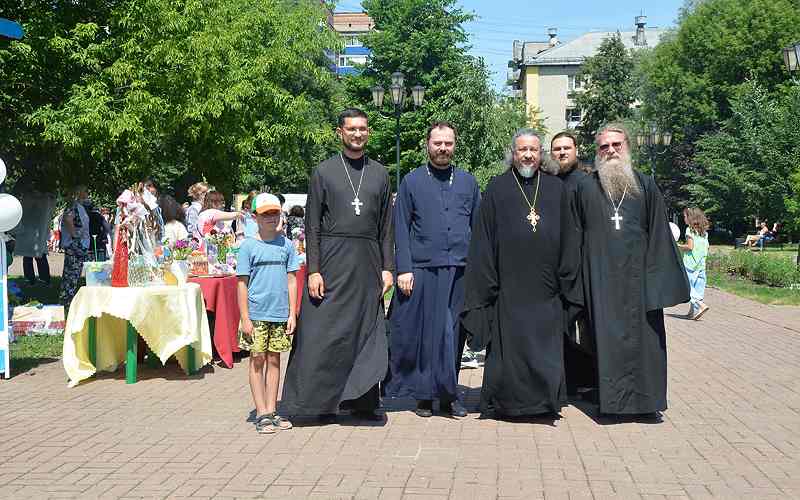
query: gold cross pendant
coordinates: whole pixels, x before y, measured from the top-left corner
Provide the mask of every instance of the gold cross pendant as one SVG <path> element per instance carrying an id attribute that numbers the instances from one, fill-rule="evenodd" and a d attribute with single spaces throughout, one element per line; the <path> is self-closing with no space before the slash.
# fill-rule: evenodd
<path id="1" fill-rule="evenodd" d="M 536 212 L 534 207 L 531 207 L 531 208 L 530 212 L 526 218 L 530 223 L 532 227 L 532 232 L 536 232 L 537 225 L 540 219 L 540 217 Z"/>

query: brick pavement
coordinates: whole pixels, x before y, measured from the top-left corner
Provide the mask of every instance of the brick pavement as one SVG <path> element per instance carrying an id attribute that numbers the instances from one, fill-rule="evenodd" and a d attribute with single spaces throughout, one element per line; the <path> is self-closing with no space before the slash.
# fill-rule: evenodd
<path id="1" fill-rule="evenodd" d="M 375 425 L 344 418 L 337 425 L 300 427 L 272 436 L 256 434 L 250 421 L 251 405 L 244 361 L 231 370 L 210 367 L 200 375 L 187 379 L 173 365 L 156 371 L 142 366 L 140 383 L 126 387 L 123 373 L 107 374 L 69 390 L 61 364 L 53 363 L 0 383 L 0 438 L 5 452 L 0 472 L 0 498 L 181 498 L 457 499 L 618 498 L 799 498 L 800 490 L 800 308 L 766 307 L 710 289 L 707 302 L 713 307 L 700 323 L 668 316 L 669 374 L 669 408 L 660 424 L 599 420 L 590 405 L 567 406 L 558 421 L 504 422 L 478 420 L 476 413 L 459 422 L 442 417 L 418 419 L 402 401 L 389 404 L 387 425 Z M 482 370 L 462 371 L 467 406 L 475 411 Z M 685 307 L 667 312 L 684 314 Z"/>

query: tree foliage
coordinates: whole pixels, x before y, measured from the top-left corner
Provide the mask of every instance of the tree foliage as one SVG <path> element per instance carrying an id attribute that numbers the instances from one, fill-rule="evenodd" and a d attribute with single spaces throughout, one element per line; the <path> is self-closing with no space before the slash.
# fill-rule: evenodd
<path id="1" fill-rule="evenodd" d="M 770 95 L 764 86 L 751 80 L 742 85 L 730 102 L 731 116 L 723 125 L 720 131 L 703 137 L 697 142 L 696 169 L 690 173 L 690 183 L 686 186 L 692 202 L 703 208 L 718 222 L 739 235 L 752 225 L 754 216 L 774 222 L 779 222 L 791 228 L 800 228 L 800 85 L 789 87 L 777 96 Z"/>
<path id="2" fill-rule="evenodd" d="M 578 128 L 583 144 L 592 144 L 596 133 L 601 126 L 608 121 L 625 119 L 632 115 L 632 105 L 636 99 L 636 81 L 634 73 L 633 56 L 623 44 L 620 34 L 616 32 L 614 36 L 605 39 L 601 44 L 596 55 L 586 59 L 578 75 L 584 83 L 584 91 L 575 95 L 576 106 L 581 109 L 581 124 Z"/>
<path id="3" fill-rule="evenodd" d="M 689 2 L 682 15 L 677 31 L 664 39 L 654 50 L 652 56 L 643 61 L 643 71 L 646 77 L 642 95 L 645 114 L 674 132 L 677 143 L 691 143 L 703 134 L 716 130 L 719 124 L 732 115 L 730 104 L 747 77 L 755 79 L 768 91 L 773 91 L 787 79 L 782 59 L 781 48 L 800 38 L 800 0 L 705 0 L 700 2 Z"/>
<path id="4" fill-rule="evenodd" d="M 120 3 L 112 0 L 87 0 L 79 2 L 68 0 L 2 0 L 0 4 L 0 17 L 20 21 L 26 31 L 22 41 L 0 40 L 0 141 L 3 145 L 2 156 L 9 169 L 9 185 L 13 185 L 23 174 L 36 182 L 41 190 L 56 190 L 67 169 L 62 145 L 42 140 L 42 127 L 30 121 L 32 114 L 44 106 L 58 106 L 66 100 L 73 85 L 79 84 L 84 76 L 97 69 L 86 60 L 73 56 L 74 48 L 81 43 L 102 43 L 109 36 L 104 30 L 92 30 L 92 35 L 83 27 L 90 21 L 98 25 L 107 25 L 112 11 Z"/>
<path id="5" fill-rule="evenodd" d="M 422 85 L 426 88 L 424 105 L 416 110 L 411 110 L 410 95 L 406 103 L 406 112 L 401 115 L 401 176 L 426 161 L 425 138 L 427 128 L 433 120 L 448 120 L 456 126 L 458 133 L 455 163 L 461 167 L 485 177 L 500 164 L 508 140 L 516 128 L 524 126 L 526 118 L 523 106 L 502 97 L 491 88 L 489 71 L 483 61 L 468 54 L 468 36 L 462 25 L 474 16 L 457 7 L 455 0 L 366 0 L 361 4 L 375 22 L 376 31 L 364 37 L 364 42 L 373 52 L 361 75 L 347 78 L 344 84 L 349 102 L 368 111 L 373 132 L 369 146 L 369 154 L 388 165 L 394 164 L 396 154 L 394 109 L 388 92 L 381 112 L 366 104 L 371 102 L 371 87 L 377 84 L 389 89 L 391 72 L 400 71 L 405 74 L 405 86 Z"/>
<path id="6" fill-rule="evenodd" d="M 34 128 L 33 141 L 60 151 L 65 183 L 79 179 L 111 192 L 148 173 L 170 188 L 204 177 L 226 191 L 267 185 L 278 190 L 304 189 L 309 168 L 333 145 L 332 127 L 336 87 L 326 52 L 339 46 L 335 35 L 319 27 L 325 15 L 318 2 L 269 0 L 130 0 L 113 5 L 104 23 L 81 17 L 47 33 L 61 50 L 60 57 L 81 68 L 79 76 L 58 98 L 33 106 L 18 118 Z M 32 40 L 37 38 L 38 16 L 22 19 Z M 31 69 L 33 79 L 50 70 L 42 63 Z M 54 9 L 50 16 L 62 15 Z"/>

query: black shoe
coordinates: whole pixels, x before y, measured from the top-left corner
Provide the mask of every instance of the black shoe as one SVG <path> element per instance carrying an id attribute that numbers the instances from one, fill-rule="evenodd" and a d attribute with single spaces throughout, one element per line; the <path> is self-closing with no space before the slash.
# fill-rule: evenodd
<path id="1" fill-rule="evenodd" d="M 355 410 L 350 414 L 354 417 L 361 420 L 374 421 L 384 421 L 384 415 L 373 410 Z"/>
<path id="2" fill-rule="evenodd" d="M 322 414 L 317 416 L 317 418 L 318 422 L 324 425 L 333 424 L 337 423 L 337 414 L 333 413 L 328 413 L 330 414 Z"/>
<path id="3" fill-rule="evenodd" d="M 580 394 L 582 400 L 592 404 L 599 404 L 599 390 L 596 388 L 591 388 L 591 389 L 584 391 Z"/>
<path id="4" fill-rule="evenodd" d="M 417 404 L 417 408 L 415 412 L 417 416 L 425 418 L 433 416 L 432 407 L 432 400 L 419 400 Z"/>
<path id="5" fill-rule="evenodd" d="M 441 411 L 444 413 L 450 414 L 451 416 L 461 418 L 468 416 L 468 412 L 458 400 L 450 402 L 445 402 L 440 404 Z"/>

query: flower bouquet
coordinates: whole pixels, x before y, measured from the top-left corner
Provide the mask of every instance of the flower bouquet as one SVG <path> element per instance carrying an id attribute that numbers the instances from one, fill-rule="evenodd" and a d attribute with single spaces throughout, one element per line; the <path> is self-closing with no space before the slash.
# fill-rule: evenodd
<path id="1" fill-rule="evenodd" d="M 189 239 L 180 239 L 173 243 L 170 247 L 172 259 L 177 261 L 186 260 L 198 247 L 196 241 Z"/>
<path id="2" fill-rule="evenodd" d="M 223 233 L 213 230 L 210 234 L 206 236 L 205 240 L 208 258 L 209 271 L 213 274 L 230 274 L 234 272 L 235 268 L 235 261 L 230 257 L 233 257 L 233 247 L 236 243 L 234 234 L 230 233 Z"/>

